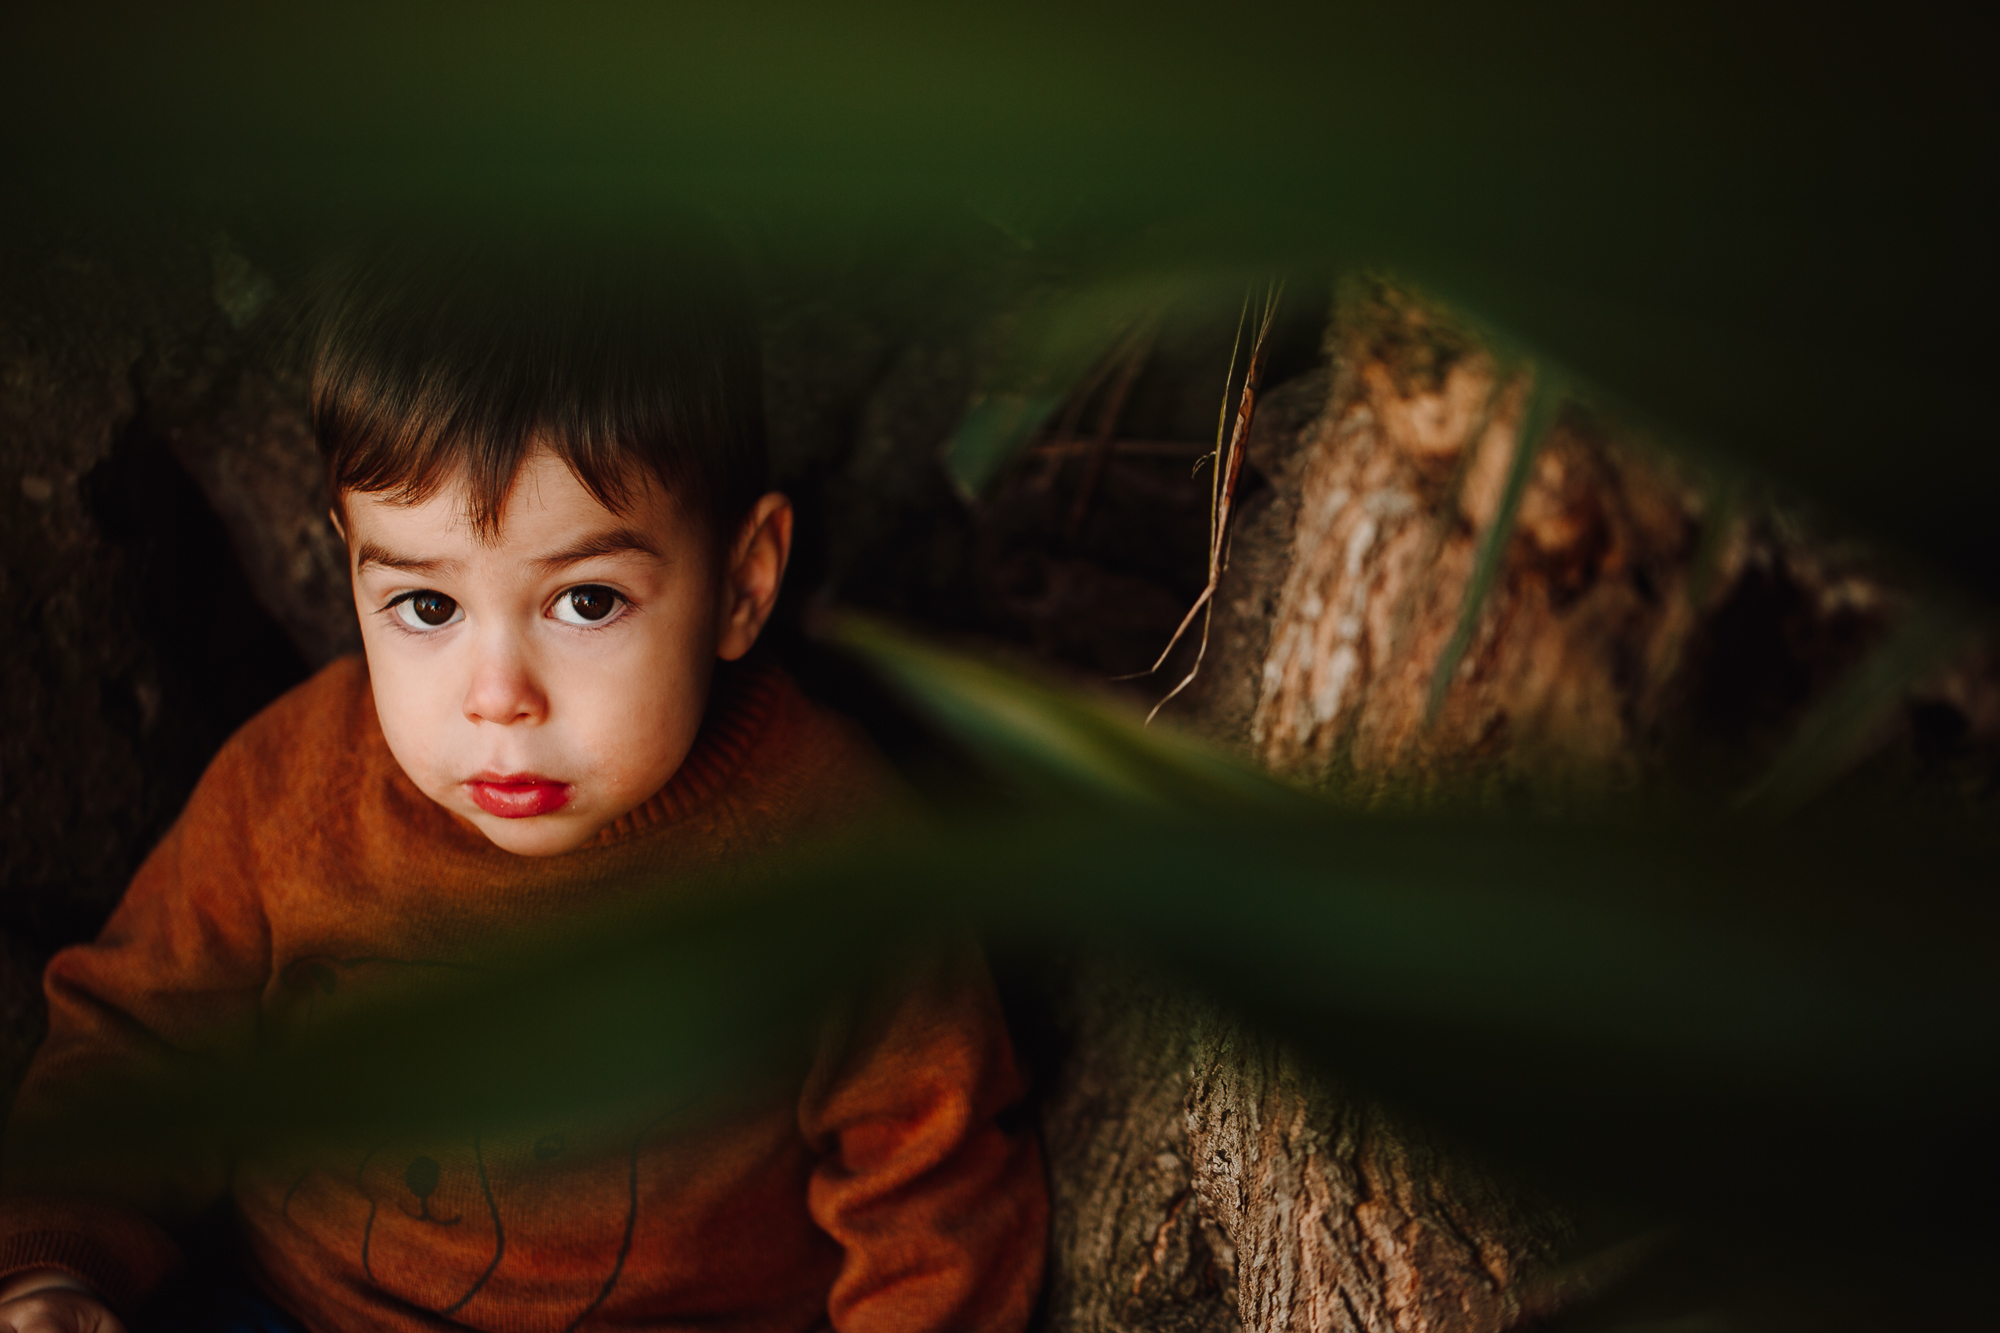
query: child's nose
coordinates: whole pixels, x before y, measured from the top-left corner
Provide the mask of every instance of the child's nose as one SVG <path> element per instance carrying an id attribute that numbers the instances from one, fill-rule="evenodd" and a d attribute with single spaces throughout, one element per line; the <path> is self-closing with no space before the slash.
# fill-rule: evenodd
<path id="1" fill-rule="evenodd" d="M 546 716 L 548 705 L 547 697 L 534 671 L 515 645 L 507 642 L 484 645 L 468 686 L 463 707 L 466 718 L 476 722 L 489 722 L 503 725 L 540 721 Z"/>

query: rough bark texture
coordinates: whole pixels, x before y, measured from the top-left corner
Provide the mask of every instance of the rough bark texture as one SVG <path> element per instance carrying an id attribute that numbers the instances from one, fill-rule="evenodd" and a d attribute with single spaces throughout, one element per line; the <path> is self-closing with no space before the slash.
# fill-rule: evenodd
<path id="1" fill-rule="evenodd" d="M 1544 1309 L 1523 1278 L 1548 1272 L 1570 1230 L 1558 1214 L 1528 1205 L 1407 1125 L 1399 1125 L 1377 1108 L 1342 1095 L 1277 1045 L 1213 1016 L 1199 1026 L 1185 1117 L 1200 1199 L 1236 1244 L 1243 1324 L 1248 1328 L 1317 1333 L 1456 1333 L 1507 1328 Z"/>
<path id="2" fill-rule="evenodd" d="M 1077 967 L 1056 999 L 1070 1045 L 1058 1079 L 1041 1110 L 1052 1192 L 1052 1268 L 1046 1300 L 1048 1333 L 1112 1333 L 1117 1330 L 1155 1330 L 1159 1333 L 1237 1333 L 1236 1256 L 1197 1190 L 1187 1112 L 1197 1004 L 1137 972 L 1112 965 Z"/>
<path id="3" fill-rule="evenodd" d="M 1220 596 L 1209 662 L 1188 706 L 1196 726 L 1282 772 L 1353 788 L 1350 795 L 1463 798 L 1517 791 L 1547 802 L 1682 783 L 1725 797 L 1763 764 L 1803 707 L 1884 630 L 1899 600 L 1855 557 L 1801 539 L 1767 510 L 1718 511 L 1713 492 L 1634 432 L 1577 401 L 1563 409 L 1535 457 L 1495 582 L 1436 717 L 1427 719 L 1434 671 L 1459 619 L 1480 535 L 1493 520 L 1516 452 L 1532 369 L 1510 369 L 1439 309 L 1384 282 L 1348 285 L 1330 333 L 1331 371 L 1290 387 L 1254 438 L 1250 459 L 1271 483 L 1240 526 Z"/>
<path id="4" fill-rule="evenodd" d="M 1044 1328 L 1053 1333 L 1234 1333 L 1235 1329 L 1354 1333 L 1464 1333 L 1510 1328 L 1557 1307 L 1556 1262 L 1572 1230 L 1561 1215 L 1517 1188 L 1502 1185 L 1415 1128 L 1337 1090 L 1274 1043 L 1243 1028 L 1176 984 L 1130 968 L 1085 964 L 1051 998 L 1068 1042 L 1040 1111 L 1052 1186 L 1051 1271 Z"/>

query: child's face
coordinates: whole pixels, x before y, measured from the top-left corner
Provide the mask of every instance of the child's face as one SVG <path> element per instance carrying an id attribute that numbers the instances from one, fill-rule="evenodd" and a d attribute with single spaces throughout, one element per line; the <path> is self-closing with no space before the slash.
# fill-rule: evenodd
<path id="1" fill-rule="evenodd" d="M 520 470 L 494 535 L 483 538 L 470 527 L 464 485 L 448 484 L 420 504 L 400 504 L 366 492 L 346 496 L 346 534 L 375 703 L 390 750 L 417 787 L 510 852 L 545 856 L 573 849 L 660 789 L 684 760 L 701 722 L 713 664 L 746 653 L 770 612 L 788 553 L 792 515 L 782 495 L 764 496 L 726 555 L 720 555 L 655 482 L 621 515 L 593 497 L 555 454 L 534 453 Z"/>

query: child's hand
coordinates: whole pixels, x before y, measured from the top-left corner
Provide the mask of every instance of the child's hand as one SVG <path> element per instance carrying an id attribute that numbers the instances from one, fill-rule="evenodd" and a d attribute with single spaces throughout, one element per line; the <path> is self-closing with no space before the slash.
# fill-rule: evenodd
<path id="1" fill-rule="evenodd" d="M 56 1270 L 41 1270 L 17 1275 L 0 1287 L 0 1333 L 125 1333 L 124 1325 L 85 1285 L 69 1275 Z"/>

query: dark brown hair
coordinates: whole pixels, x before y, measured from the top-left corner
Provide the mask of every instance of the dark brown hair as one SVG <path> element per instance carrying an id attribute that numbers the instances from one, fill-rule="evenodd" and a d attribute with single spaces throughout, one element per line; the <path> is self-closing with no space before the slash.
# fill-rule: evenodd
<path id="1" fill-rule="evenodd" d="M 698 220 L 681 216 L 646 226 L 537 222 L 504 228 L 404 230 L 357 247 L 319 269 L 308 301 L 313 425 L 334 500 L 354 490 L 417 503 L 460 476 L 467 482 L 473 524 L 490 535 L 519 467 L 533 449 L 546 444 L 608 508 L 623 509 L 650 471 L 687 516 L 723 543 L 768 484 L 758 346 L 752 308 L 726 245 Z"/>

